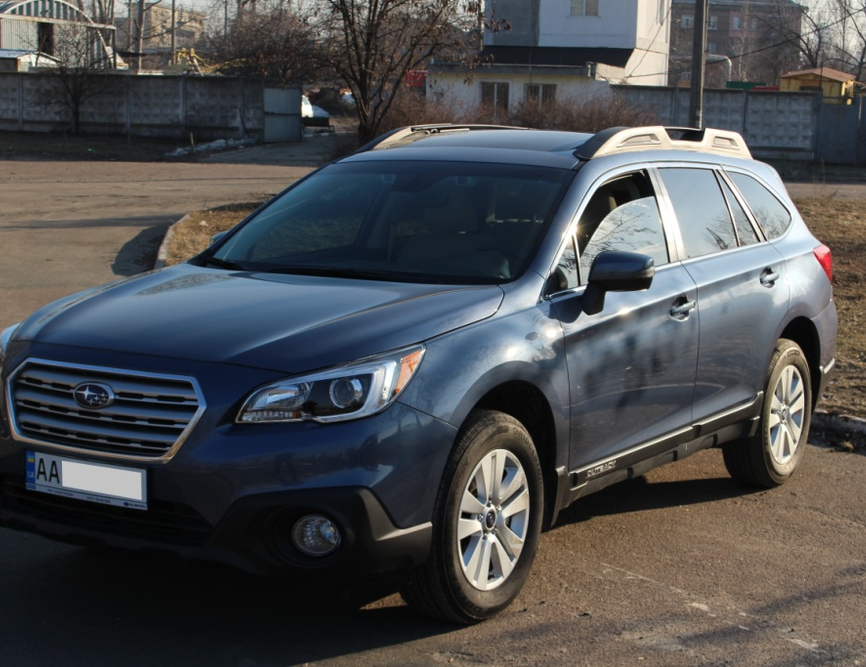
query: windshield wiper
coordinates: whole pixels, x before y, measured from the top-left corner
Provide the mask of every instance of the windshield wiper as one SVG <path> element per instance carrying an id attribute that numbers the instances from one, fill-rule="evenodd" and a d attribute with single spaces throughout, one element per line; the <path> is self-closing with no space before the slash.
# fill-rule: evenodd
<path id="1" fill-rule="evenodd" d="M 345 268 L 303 265 L 276 267 L 265 270 L 264 273 L 317 276 L 328 277 L 397 282 L 413 282 L 443 284 L 442 275 L 418 274 L 410 272 L 388 271 L 380 271 L 368 269 Z"/>
<path id="2" fill-rule="evenodd" d="M 225 260 L 211 256 L 202 260 L 202 266 L 212 266 L 224 269 L 235 270 L 249 270 L 235 261 Z"/>
<path id="3" fill-rule="evenodd" d="M 393 272 L 387 272 L 348 268 L 343 268 L 323 266 L 303 265 L 293 265 L 289 266 L 275 267 L 262 271 L 266 273 L 306 275 L 332 277 L 360 278 L 383 279 L 393 280 L 395 277 Z"/>

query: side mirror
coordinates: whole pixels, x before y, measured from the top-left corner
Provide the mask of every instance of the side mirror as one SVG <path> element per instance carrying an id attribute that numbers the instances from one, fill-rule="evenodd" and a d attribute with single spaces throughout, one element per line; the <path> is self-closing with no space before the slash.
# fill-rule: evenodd
<path id="1" fill-rule="evenodd" d="M 228 230 L 214 234 L 211 237 L 209 246 L 214 244 L 227 234 Z"/>
<path id="2" fill-rule="evenodd" d="M 650 287 L 655 273 L 654 260 L 649 256 L 638 253 L 618 251 L 607 251 L 599 254 L 593 262 L 590 271 L 587 287 L 582 298 L 583 311 L 591 316 L 603 310 L 605 294 L 609 291 L 625 292 L 646 290 Z"/>

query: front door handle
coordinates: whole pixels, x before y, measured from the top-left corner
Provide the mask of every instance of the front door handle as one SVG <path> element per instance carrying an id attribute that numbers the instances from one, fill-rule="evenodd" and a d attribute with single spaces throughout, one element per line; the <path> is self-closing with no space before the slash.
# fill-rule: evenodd
<path id="1" fill-rule="evenodd" d="M 687 298 L 686 296 L 682 296 L 673 303 L 670 309 L 670 314 L 674 319 L 681 320 L 685 320 L 696 306 L 696 302 Z"/>

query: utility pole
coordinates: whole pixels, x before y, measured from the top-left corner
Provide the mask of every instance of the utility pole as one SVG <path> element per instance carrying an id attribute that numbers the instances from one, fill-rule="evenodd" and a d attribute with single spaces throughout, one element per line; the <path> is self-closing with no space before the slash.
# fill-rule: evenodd
<path id="1" fill-rule="evenodd" d="M 176 1 L 172 0 L 171 5 L 171 55 L 169 64 L 173 66 L 176 62 L 176 28 L 177 24 L 176 17 Z"/>
<path id="2" fill-rule="evenodd" d="M 689 120 L 690 126 L 699 129 L 703 129 L 703 95 L 705 72 L 707 29 L 707 17 L 709 0 L 695 0 L 694 33 L 692 56 L 691 83 L 690 92 Z"/>

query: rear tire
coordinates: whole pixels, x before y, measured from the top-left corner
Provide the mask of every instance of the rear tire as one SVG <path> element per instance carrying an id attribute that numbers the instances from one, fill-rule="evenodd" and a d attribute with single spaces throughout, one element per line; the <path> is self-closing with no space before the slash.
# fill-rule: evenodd
<path id="1" fill-rule="evenodd" d="M 798 344 L 782 338 L 778 343 L 768 368 L 760 426 L 758 431 L 752 438 L 727 444 L 723 448 L 723 456 L 727 470 L 735 480 L 746 485 L 770 488 L 781 485 L 791 477 L 802 458 L 808 438 L 812 408 L 812 397 L 809 367 L 804 354 Z"/>
<path id="2" fill-rule="evenodd" d="M 474 623 L 496 615 L 516 598 L 529 574 L 538 544 L 544 511 L 541 466 L 532 440 L 525 428 L 514 418 L 495 411 L 477 411 L 470 415 L 447 464 L 434 511 L 432 546 L 429 561 L 405 574 L 401 595 L 413 609 L 431 617 L 464 624 Z"/>

